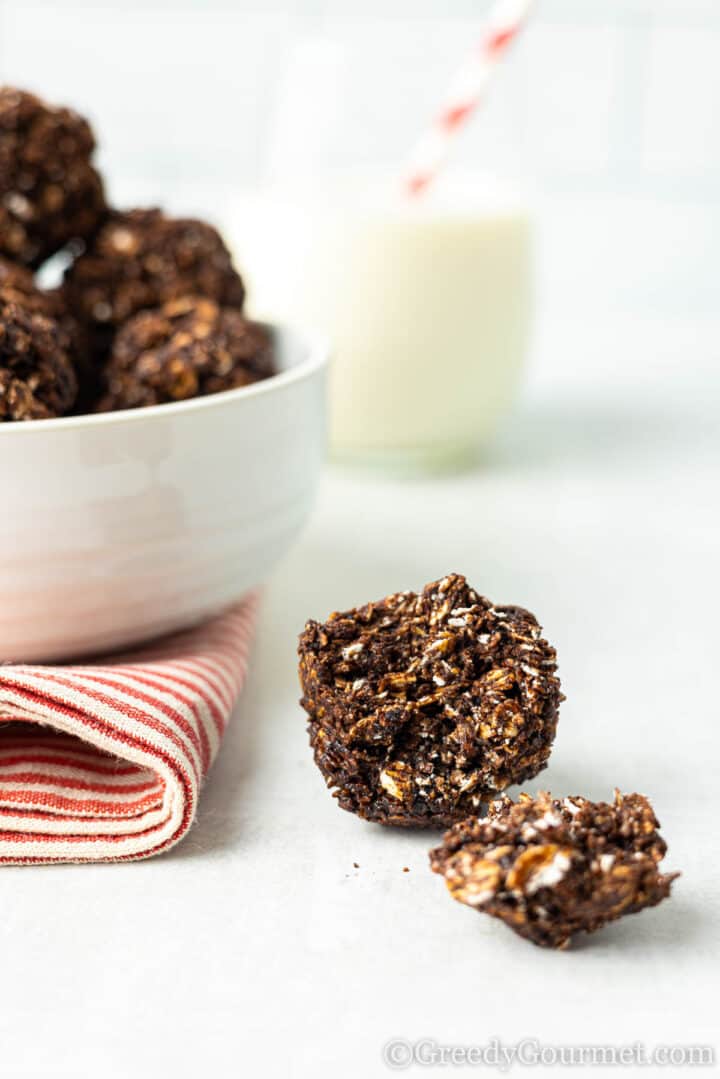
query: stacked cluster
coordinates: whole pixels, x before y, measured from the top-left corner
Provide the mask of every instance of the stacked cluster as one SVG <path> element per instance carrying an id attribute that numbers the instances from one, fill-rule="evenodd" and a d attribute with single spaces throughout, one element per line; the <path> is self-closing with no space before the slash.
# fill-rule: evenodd
<path id="1" fill-rule="evenodd" d="M 69 109 L 52 107 L 31 94 L 8 87 L 0 88 L 0 420 L 25 420 L 159 404 L 246 385 L 272 374 L 271 342 L 264 328 L 244 318 L 244 284 L 219 233 L 202 221 L 169 218 L 159 209 L 114 210 L 107 205 L 102 180 L 92 161 L 96 141 L 87 121 Z M 60 250 L 71 259 L 61 285 L 52 291 L 38 288 L 33 272 Z"/>

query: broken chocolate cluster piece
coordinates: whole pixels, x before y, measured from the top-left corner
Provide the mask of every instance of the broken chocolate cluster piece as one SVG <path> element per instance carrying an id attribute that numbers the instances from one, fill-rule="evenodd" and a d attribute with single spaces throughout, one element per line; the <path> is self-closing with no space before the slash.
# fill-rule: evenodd
<path id="1" fill-rule="evenodd" d="M 595 803 L 579 796 L 557 799 L 543 791 L 535 798 L 523 793 L 515 803 L 506 796 L 490 804 L 486 818 L 472 818 L 455 825 L 446 833 L 442 845 L 430 853 L 431 869 L 444 876 L 447 887 L 454 899 L 500 919 L 517 933 L 540 946 L 566 948 L 574 934 L 594 931 L 622 916 L 655 905 L 670 895 L 670 887 L 678 873 L 662 874 L 657 867 L 666 853 L 666 844 L 657 832 L 658 822 L 647 798 L 639 794 L 622 795 L 618 790 L 613 803 Z"/>
<path id="2" fill-rule="evenodd" d="M 168 218 L 159 208 L 117 211 L 106 206 L 102 182 L 91 160 L 96 140 L 87 121 L 69 109 L 52 107 L 31 94 L 9 87 L 0 88 L 0 295 L 3 300 L 0 328 L 5 343 L 0 364 L 0 420 L 48 418 L 74 412 L 136 408 L 240 387 L 274 374 L 270 335 L 243 316 L 245 286 L 219 233 L 204 221 Z M 33 349 L 26 348 L 22 356 L 9 357 L 8 342 L 19 340 L 16 320 L 24 314 L 41 316 L 55 324 L 50 332 L 58 348 L 69 356 L 77 385 L 74 394 L 49 392 L 47 350 L 43 347 L 43 369 L 31 377 Z M 62 248 L 71 260 L 60 287 L 49 291 L 38 287 L 31 271 Z"/>
<path id="3" fill-rule="evenodd" d="M 315 761 L 341 806 L 365 818 L 386 824 L 426 827 L 445 826 L 479 810 L 481 805 L 509 786 L 534 776 L 545 766 L 555 734 L 561 695 L 554 650 L 543 637 L 535 617 L 520 607 L 495 605 L 472 589 L 461 575 L 451 575 L 426 586 L 421 593 L 402 592 L 359 608 L 332 615 L 324 624 L 309 620 L 299 640 L 300 677 Z"/>

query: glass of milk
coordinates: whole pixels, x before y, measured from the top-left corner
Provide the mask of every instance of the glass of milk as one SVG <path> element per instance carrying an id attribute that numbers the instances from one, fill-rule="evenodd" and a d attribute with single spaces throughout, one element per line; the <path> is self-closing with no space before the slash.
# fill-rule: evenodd
<path id="1" fill-rule="evenodd" d="M 477 177 L 460 182 L 440 178 L 435 189 L 415 199 L 404 197 L 397 186 L 366 182 L 340 183 L 306 194 L 273 194 L 244 200 L 234 227 L 238 262 L 247 275 L 252 315 L 322 330 L 330 337 L 334 359 L 330 390 L 331 446 L 335 458 L 404 471 L 453 469 L 473 462 L 492 439 L 517 394 L 523 371 L 531 310 L 531 232 L 527 204 L 501 184 Z"/>

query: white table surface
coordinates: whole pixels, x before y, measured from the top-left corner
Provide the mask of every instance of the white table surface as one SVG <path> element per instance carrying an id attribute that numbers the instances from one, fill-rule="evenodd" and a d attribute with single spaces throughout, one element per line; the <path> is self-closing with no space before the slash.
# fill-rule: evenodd
<path id="1" fill-rule="evenodd" d="M 718 763 L 718 467 L 720 463 L 718 325 L 626 324 L 548 328 L 524 402 L 490 461 L 478 472 L 450 479 L 399 483 L 329 472 L 313 520 L 268 587 L 248 685 L 201 801 L 199 820 L 184 843 L 164 857 L 132 865 L 6 869 L 0 875 L 0 1075 L 5 1076 L 388 1076 L 380 1050 L 392 1037 L 462 1046 L 536 1038 L 544 1045 L 711 1044 L 717 1041 L 718 888 L 717 777 Z M 456 569 L 496 601 L 521 603 L 536 612 L 558 650 L 565 701 L 550 767 L 527 788 L 609 799 L 614 786 L 652 796 L 670 847 L 666 867 L 684 871 L 671 900 L 557 954 L 534 948 L 494 921 L 452 902 L 426 862 L 435 834 L 406 834 L 366 824 L 337 809 L 313 766 L 297 696 L 294 647 L 305 618 L 423 583 Z"/>

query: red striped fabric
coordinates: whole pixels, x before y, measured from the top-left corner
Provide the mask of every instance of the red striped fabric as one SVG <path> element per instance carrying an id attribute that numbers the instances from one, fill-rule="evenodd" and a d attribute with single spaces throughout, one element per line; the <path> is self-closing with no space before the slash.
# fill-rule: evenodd
<path id="1" fill-rule="evenodd" d="M 251 597 L 210 623 L 108 661 L 68 666 L 0 665 L 0 864 L 16 865 L 61 862 L 114 861 L 144 858 L 166 850 L 183 838 L 194 818 L 201 784 L 219 748 L 228 721 L 243 684 L 256 617 L 257 597 Z"/>

